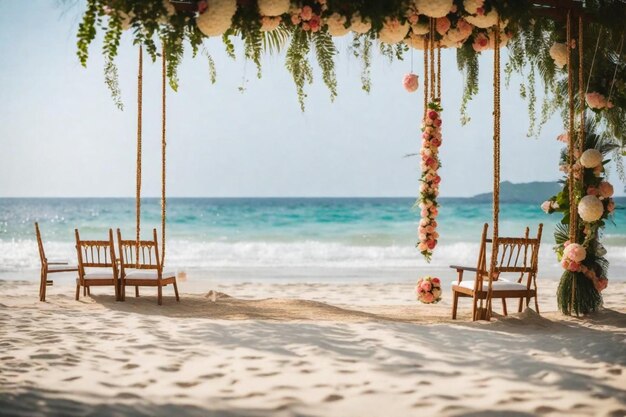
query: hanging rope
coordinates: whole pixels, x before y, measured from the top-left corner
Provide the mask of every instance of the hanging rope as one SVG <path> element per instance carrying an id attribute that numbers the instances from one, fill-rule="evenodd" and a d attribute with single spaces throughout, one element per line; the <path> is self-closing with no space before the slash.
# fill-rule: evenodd
<path id="1" fill-rule="evenodd" d="M 435 19 L 429 17 L 430 25 L 430 30 L 429 39 L 430 39 L 428 51 L 430 62 L 430 101 L 435 101 L 435 84 L 436 80 L 435 75 Z"/>
<path id="2" fill-rule="evenodd" d="M 579 135 L 578 150 L 580 156 L 584 152 L 585 144 L 586 127 L 585 126 L 585 102 L 584 79 L 584 35 L 583 18 L 581 14 L 578 21 L 579 28 L 578 33 L 578 45 L 579 57 L 578 55 L 579 71 L 578 77 L 579 85 L 579 109 L 580 113 L 579 130 L 580 131 Z M 583 177 L 581 174 L 580 183 L 583 187 Z"/>
<path id="3" fill-rule="evenodd" d="M 441 43 L 439 40 L 437 43 L 437 88 L 436 99 L 440 104 L 441 102 L 441 96 L 442 98 L 441 91 Z"/>
<path id="4" fill-rule="evenodd" d="M 610 100 L 612 96 L 612 93 L 616 79 L 617 72 L 620 64 L 623 47 L 624 41 L 624 34 L 622 34 L 619 50 L 617 57 L 614 73 L 609 93 L 607 101 L 611 101 Z"/>
<path id="5" fill-rule="evenodd" d="M 138 107 L 137 122 L 137 150 L 136 173 L 136 265 L 139 266 L 139 254 L 141 222 L 141 190 L 142 168 L 142 100 L 143 56 L 142 47 L 140 44 L 139 49 L 138 74 L 137 105 Z"/>
<path id="6" fill-rule="evenodd" d="M 167 79 L 166 66 L 165 45 L 163 42 L 162 47 L 162 123 L 161 158 L 162 165 L 161 176 L 161 267 L 163 268 L 165 259 L 166 239 L 166 77 Z"/>
<path id="7" fill-rule="evenodd" d="M 493 231 L 491 260 L 488 280 L 489 278 L 488 290 L 486 302 L 486 319 L 490 318 L 492 307 L 492 287 L 493 271 L 495 270 L 498 253 L 499 217 L 500 169 L 500 138 L 501 105 L 500 92 L 501 85 L 500 76 L 501 71 L 500 58 L 500 50 L 501 40 L 500 31 L 501 23 L 498 17 L 494 35 L 494 72 L 493 77 L 494 99 L 493 106 L 494 110 L 493 127 L 494 132 L 493 139 Z"/>
<path id="8" fill-rule="evenodd" d="M 574 151 L 575 147 L 574 130 L 575 106 L 573 81 L 572 56 L 571 10 L 567 14 L 566 32 L 567 54 L 566 60 L 568 71 L 568 98 L 569 102 L 568 133 L 569 138 L 568 145 L 569 170 L 568 177 L 568 185 L 570 212 L 569 225 L 569 239 L 571 243 L 577 243 L 577 211 L 575 191 L 575 174 L 574 170 L 575 164 L 575 156 Z M 569 307 L 569 313 L 570 315 L 575 302 L 576 286 L 576 279 L 572 277 L 571 294 L 571 301 Z"/>
<path id="9" fill-rule="evenodd" d="M 598 29 L 598 35 L 591 64 L 589 72 L 589 75 L 587 79 L 587 85 L 586 83 L 585 93 L 589 92 L 589 87 L 592 75 L 597 53 L 599 48 L 600 39 L 602 34 L 602 29 Z M 582 18 L 579 20 L 582 21 Z"/>
<path id="10" fill-rule="evenodd" d="M 428 106 L 429 94 L 429 62 L 428 58 L 429 54 L 429 39 L 424 36 L 424 104 L 423 119 L 425 119 L 427 111 Z"/>

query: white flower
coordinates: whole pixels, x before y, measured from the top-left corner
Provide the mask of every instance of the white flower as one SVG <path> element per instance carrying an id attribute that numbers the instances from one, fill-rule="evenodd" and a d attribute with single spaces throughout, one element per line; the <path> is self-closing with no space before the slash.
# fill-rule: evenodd
<path id="1" fill-rule="evenodd" d="M 371 28 L 371 21 L 367 18 L 364 19 L 359 12 L 355 12 L 351 18 L 351 25 L 350 30 L 357 33 L 362 34 L 367 33 Z"/>
<path id="2" fill-rule="evenodd" d="M 546 213 L 550 213 L 551 206 L 551 202 L 549 199 L 548 201 L 544 201 L 541 205 L 541 209 Z"/>
<path id="3" fill-rule="evenodd" d="M 413 33 L 417 35 L 424 35 L 429 33 L 429 24 L 425 22 L 417 22 L 411 26 Z"/>
<path id="4" fill-rule="evenodd" d="M 328 27 L 328 31 L 330 35 L 338 37 L 343 36 L 349 33 L 350 29 L 345 27 L 347 19 L 346 17 L 340 14 L 335 12 L 326 19 L 326 23 Z"/>
<path id="5" fill-rule="evenodd" d="M 263 16 L 279 16 L 283 14 L 288 13 L 290 8 L 290 0 L 258 0 L 259 13 Z"/>
<path id="6" fill-rule="evenodd" d="M 586 168 L 595 168 L 602 163 L 602 153 L 595 149 L 588 149 L 584 151 L 580 158 L 580 164 Z"/>
<path id="7" fill-rule="evenodd" d="M 408 37 L 404 39 L 404 43 L 411 47 L 415 49 L 422 50 L 424 49 L 424 43 L 425 37 L 421 35 L 416 35 L 413 31 Z"/>
<path id="8" fill-rule="evenodd" d="M 274 30 L 280 25 L 281 21 L 281 17 L 279 16 L 271 17 L 273 16 L 262 16 L 261 21 L 261 26 L 260 31 L 265 32 L 273 31 Z"/>
<path id="9" fill-rule="evenodd" d="M 383 24 L 383 28 L 379 31 L 379 40 L 384 43 L 391 44 L 395 44 L 401 42 L 406 36 L 410 27 L 408 23 L 401 24 L 397 18 L 386 18 Z"/>
<path id="10" fill-rule="evenodd" d="M 468 12 L 466 13 L 473 14 L 471 15 L 477 14 L 479 8 L 482 8 L 484 5 L 484 0 L 464 0 L 463 3 L 464 9 Z"/>
<path id="11" fill-rule="evenodd" d="M 498 21 L 498 12 L 493 8 L 489 13 L 481 15 L 474 15 L 466 16 L 465 19 L 468 23 L 480 28 L 488 28 L 496 25 Z M 501 28 L 504 28 L 506 26 L 506 22 L 501 22 Z"/>
<path id="12" fill-rule="evenodd" d="M 415 6 L 419 13 L 425 15 L 429 17 L 438 18 L 446 16 L 451 10 L 453 6 L 453 0 L 414 0 Z"/>
<path id="13" fill-rule="evenodd" d="M 237 6 L 236 0 L 207 0 L 208 7 L 207 10 L 196 18 L 196 23 L 200 31 L 208 37 L 221 35 L 230 28 L 232 22 L 232 18 L 236 12 Z"/>
<path id="14" fill-rule="evenodd" d="M 600 219 L 604 213 L 604 206 L 600 200 L 595 196 L 591 195 L 587 195 L 580 200 L 578 204 L 578 213 L 582 220 L 586 222 L 592 222 L 596 221 Z"/>
<path id="15" fill-rule="evenodd" d="M 555 62 L 555 64 L 558 68 L 562 68 L 566 65 L 567 61 L 567 57 L 568 51 L 566 43 L 557 43 L 555 42 L 550 49 L 549 52 L 550 55 Z"/>

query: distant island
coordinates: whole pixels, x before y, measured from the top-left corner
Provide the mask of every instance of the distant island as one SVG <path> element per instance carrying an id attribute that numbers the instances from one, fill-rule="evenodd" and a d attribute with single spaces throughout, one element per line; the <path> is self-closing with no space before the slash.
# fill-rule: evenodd
<path id="1" fill-rule="evenodd" d="M 515 183 L 508 181 L 503 181 L 500 185 L 500 202 L 505 203 L 516 203 L 539 204 L 560 192 L 562 186 L 557 182 L 541 182 Z M 492 199 L 492 192 L 478 194 L 472 197 L 460 198 L 442 198 L 442 200 L 452 200 L 476 203 L 491 203 Z"/>

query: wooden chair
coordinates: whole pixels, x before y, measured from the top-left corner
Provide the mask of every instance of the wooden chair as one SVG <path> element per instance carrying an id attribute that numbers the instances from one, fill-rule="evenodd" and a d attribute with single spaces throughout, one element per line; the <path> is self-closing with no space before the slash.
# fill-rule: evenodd
<path id="1" fill-rule="evenodd" d="M 175 292 L 176 302 L 180 301 L 175 272 L 168 271 L 164 271 L 160 261 L 156 229 L 153 229 L 153 240 L 141 240 L 138 248 L 136 240 L 123 240 L 121 234 L 120 229 L 117 229 L 118 240 L 121 271 L 121 296 L 123 301 L 125 298 L 125 290 L 127 286 L 135 286 L 135 296 L 139 298 L 139 286 L 146 286 L 157 287 L 158 293 L 157 301 L 158 305 L 162 305 L 162 287 L 172 284 Z"/>
<path id="2" fill-rule="evenodd" d="M 40 281 L 39 298 L 41 302 L 45 301 L 47 286 L 53 285 L 53 280 L 48 280 L 48 274 L 68 272 L 78 272 L 78 267 L 69 263 L 67 260 L 49 260 L 46 256 L 39 227 L 37 222 L 35 222 L 35 228 L 41 265 L 40 276 Z"/>
<path id="3" fill-rule="evenodd" d="M 90 286 L 114 286 L 116 300 L 120 300 L 120 288 L 118 274 L 117 263 L 115 253 L 112 229 L 109 229 L 109 240 L 80 240 L 79 232 L 76 228 L 75 230 L 79 277 L 76 281 L 76 300 L 79 300 L 80 292 L 80 286 L 83 286 L 84 296 L 90 295 Z M 95 272 L 93 269 L 99 269 Z"/>
<path id="4" fill-rule="evenodd" d="M 538 269 L 538 257 L 543 225 L 539 224 L 537 238 L 529 238 L 529 231 L 527 227 L 523 238 L 500 237 L 496 239 L 495 251 L 493 251 L 494 244 L 493 240 L 487 238 L 488 225 L 484 224 L 480 249 L 476 268 L 451 265 L 451 268 L 456 269 L 458 276 L 458 281 L 452 283 L 453 300 L 452 307 L 452 319 L 456 319 L 458 302 L 459 297 L 471 297 L 473 302 L 472 307 L 472 319 L 489 318 L 491 313 L 491 299 L 498 298 L 502 300 L 503 314 L 507 315 L 506 298 L 519 298 L 518 312 L 522 311 L 524 298 L 528 307 L 531 298 L 535 298 L 535 307 L 538 314 L 539 308 L 537 297 L 537 290 L 536 277 Z M 491 244 L 492 249 L 489 257 L 496 256 L 495 265 L 491 271 L 492 262 L 487 263 L 487 244 Z M 464 271 L 475 272 L 475 278 L 471 280 L 463 280 Z M 503 274 L 515 274 L 518 278 L 512 279 L 502 278 Z M 486 306 L 482 307 L 485 300 Z"/>

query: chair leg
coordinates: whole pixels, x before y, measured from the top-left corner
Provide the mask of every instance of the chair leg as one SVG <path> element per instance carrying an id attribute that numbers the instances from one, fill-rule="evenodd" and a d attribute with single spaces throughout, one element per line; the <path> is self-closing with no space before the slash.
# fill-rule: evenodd
<path id="1" fill-rule="evenodd" d="M 135 297 L 139 297 L 139 287 L 137 286 L 135 286 Z"/>
<path id="2" fill-rule="evenodd" d="M 175 281 L 174 280 L 173 284 L 175 292 L 176 301 L 178 302 L 180 301 L 179 294 L 177 286 L 177 282 Z"/>
<path id="3" fill-rule="evenodd" d="M 473 298 L 472 313 L 472 320 L 475 321 L 477 320 L 477 303 L 478 301 L 475 294 Z"/>
<path id="4" fill-rule="evenodd" d="M 536 293 L 534 299 L 535 300 L 535 304 L 536 312 L 538 315 L 540 314 L 538 301 L 538 297 Z"/>
<path id="5" fill-rule="evenodd" d="M 452 312 L 452 319 L 455 320 L 457 316 L 458 299 L 459 297 L 457 292 L 455 291 L 453 291 L 453 295 Z"/>
<path id="6" fill-rule="evenodd" d="M 83 296 L 85 296 L 86 298 L 87 294 L 87 286 L 85 285 L 83 285 Z"/>
<path id="7" fill-rule="evenodd" d="M 42 269 L 40 273 L 40 281 L 39 298 L 41 302 L 45 301 L 45 291 L 47 283 L 47 275 L 43 269 Z"/>
<path id="8" fill-rule="evenodd" d="M 506 299 L 504 298 L 502 298 L 502 305 L 503 311 L 503 315 L 505 316 L 509 315 L 507 314 L 507 310 Z"/>
<path id="9" fill-rule="evenodd" d="M 523 298 L 520 298 L 519 301 L 518 312 L 521 313 L 523 308 Z"/>
<path id="10" fill-rule="evenodd" d="M 90 291 L 90 287 L 88 286 L 86 286 L 87 294 L 89 296 L 91 296 Z"/>
<path id="11" fill-rule="evenodd" d="M 158 305 L 162 305 L 162 286 L 160 285 L 158 285 Z"/>
<path id="12" fill-rule="evenodd" d="M 80 292 L 80 281 L 78 278 L 76 281 L 76 289 L 75 300 L 77 301 L 79 300 Z"/>

